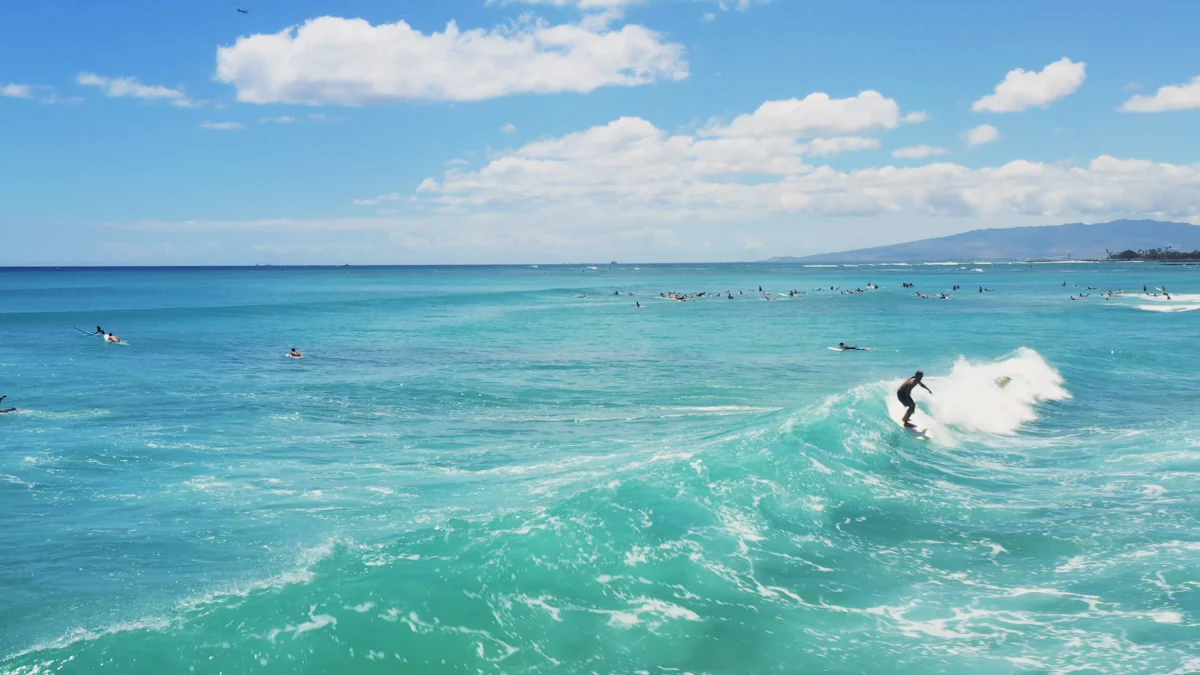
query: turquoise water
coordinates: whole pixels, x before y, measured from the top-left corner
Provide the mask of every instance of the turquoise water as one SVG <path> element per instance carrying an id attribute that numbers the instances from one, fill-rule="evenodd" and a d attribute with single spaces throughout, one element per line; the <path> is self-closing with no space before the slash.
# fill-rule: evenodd
<path id="1" fill-rule="evenodd" d="M 1196 672 L 1200 663 L 1200 436 L 1200 268 L 1147 265 L 962 265 L 835 268 L 757 265 L 570 267 L 0 271 L 0 393 L 23 412 L 0 417 L 0 673 L 833 673 Z M 914 439 L 887 416 L 896 383 L 920 367 L 935 395 L 916 397 L 932 418 L 929 441 Z M 727 290 L 734 294 L 676 303 L 656 294 Z M 74 330 L 99 324 L 125 339 L 115 346 Z M 965 287 L 945 301 L 919 299 L 901 281 L 927 294 Z M 878 348 L 873 352 L 830 352 L 839 340 Z M 1167 286 L 1172 299 L 1141 295 L 1141 284 Z M 858 295 L 816 289 L 865 287 L 871 281 L 883 288 Z M 282 356 L 294 345 L 309 356 L 297 361 Z M 1105 301 L 1108 288 L 1139 291 Z"/>

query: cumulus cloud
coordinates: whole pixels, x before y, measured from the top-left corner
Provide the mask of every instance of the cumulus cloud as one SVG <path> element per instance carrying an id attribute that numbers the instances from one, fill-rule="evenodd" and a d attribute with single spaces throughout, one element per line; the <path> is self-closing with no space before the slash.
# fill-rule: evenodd
<path id="1" fill-rule="evenodd" d="M 931 156 L 947 154 L 949 152 L 946 148 L 924 144 L 896 149 L 891 154 L 894 158 L 909 159 L 919 159 L 926 158 Z"/>
<path id="2" fill-rule="evenodd" d="M 824 93 L 813 93 L 802 99 L 766 101 L 754 113 L 739 115 L 729 125 L 711 124 L 699 133 L 705 136 L 740 137 L 794 137 L 849 136 L 889 130 L 898 127 L 900 119 L 900 109 L 896 101 L 874 91 L 864 91 L 854 97 L 835 99 Z"/>
<path id="3" fill-rule="evenodd" d="M 1154 95 L 1135 95 L 1123 104 L 1119 110 L 1130 112 L 1160 112 L 1193 109 L 1200 109 L 1200 76 L 1196 76 L 1185 84 L 1160 87 Z"/>
<path id="4" fill-rule="evenodd" d="M 0 95 L 7 97 L 18 98 L 32 98 L 33 94 L 33 86 L 26 84 L 10 83 L 0 88 Z"/>
<path id="5" fill-rule="evenodd" d="M 511 123 L 507 123 L 500 128 L 501 133 L 510 134 L 514 133 L 518 130 L 515 125 Z"/>
<path id="6" fill-rule="evenodd" d="M 286 116 L 264 117 L 260 119 L 260 123 L 265 124 L 271 123 L 272 124 L 289 124 L 298 121 L 294 116 Z"/>
<path id="7" fill-rule="evenodd" d="M 839 154 L 845 152 L 868 150 L 881 148 L 881 141 L 876 138 L 854 137 L 836 137 L 832 138 L 815 138 L 807 144 L 807 150 L 809 154 L 820 156 Z"/>
<path id="8" fill-rule="evenodd" d="M 590 219 L 617 227 L 657 223 L 742 222 L 791 214 L 837 217 L 895 214 L 967 218 L 1016 216 L 1073 218 L 1138 216 L 1194 219 L 1200 215 L 1200 201 L 1194 197 L 1200 187 L 1200 165 L 1175 165 L 1100 156 L 1083 168 L 1021 160 L 975 169 L 948 162 L 904 168 L 889 165 L 846 172 L 812 161 L 815 149 L 801 140 L 773 135 L 721 137 L 669 133 L 641 118 L 629 117 L 556 138 L 539 140 L 493 158 L 477 168 L 449 167 L 441 176 L 425 179 L 414 194 L 416 207 L 473 218 Z M 945 151 L 941 148 L 918 146 L 896 152 L 903 157 L 931 156 Z"/>
<path id="9" fill-rule="evenodd" d="M 164 100 L 177 107 L 196 107 L 198 103 L 189 99 L 181 89 L 171 88 L 163 86 L 142 84 L 134 77 L 109 77 L 87 72 L 80 72 L 75 81 L 81 85 L 99 88 L 108 97 L 128 97 L 149 100 Z"/>
<path id="10" fill-rule="evenodd" d="M 965 139 L 968 147 L 978 147 L 995 141 L 1000 138 L 1000 133 L 997 128 L 989 124 L 984 124 L 965 131 Z"/>
<path id="11" fill-rule="evenodd" d="M 621 12 L 628 7 L 649 2 L 649 0 L 488 0 L 488 4 L 512 4 L 545 5 L 557 7 L 574 7 L 586 11 Z M 716 0 L 716 4 L 724 11 L 735 9 L 739 11 L 744 11 L 757 4 L 766 4 L 772 0 Z"/>
<path id="12" fill-rule="evenodd" d="M 1010 71 L 1002 82 L 995 87 L 994 92 L 972 103 L 972 111 L 1017 112 L 1033 107 L 1044 107 L 1075 92 L 1083 84 L 1086 74 L 1086 63 L 1074 62 L 1065 57 L 1048 65 L 1040 72 L 1029 71 L 1019 68 Z"/>
<path id="13" fill-rule="evenodd" d="M 200 123 L 199 128 L 209 130 L 221 130 L 226 131 L 241 130 L 245 128 L 245 125 L 239 122 L 231 121 L 214 122 L 210 121 Z"/>
<path id="14" fill-rule="evenodd" d="M 373 25 L 364 20 L 325 16 L 274 34 L 260 34 L 240 38 L 232 45 L 218 48 L 216 79 L 235 86 L 240 102 L 326 104 L 355 106 L 403 100 L 473 101 L 521 93 L 588 92 L 603 86 L 637 86 L 663 80 L 680 80 L 689 76 L 682 45 L 666 41 L 663 35 L 637 24 L 614 29 L 589 23 L 553 25 L 533 20 L 490 30 L 461 30 L 451 22 L 442 33 L 425 34 L 403 22 Z"/>
<path id="15" fill-rule="evenodd" d="M 487 4 L 515 4 L 542 5 L 558 7 L 576 7 L 583 10 L 600 10 L 621 9 L 648 1 L 646 0 L 488 0 Z"/>
<path id="16" fill-rule="evenodd" d="M 905 115 L 902 120 L 904 123 L 909 124 L 923 123 L 929 119 L 928 113 L 921 111 L 913 111 Z"/>

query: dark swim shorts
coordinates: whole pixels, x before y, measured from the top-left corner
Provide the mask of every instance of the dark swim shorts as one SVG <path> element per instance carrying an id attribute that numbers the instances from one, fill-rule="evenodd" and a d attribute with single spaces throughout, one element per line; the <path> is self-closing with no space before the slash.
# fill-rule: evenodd
<path id="1" fill-rule="evenodd" d="M 901 392 L 897 392 L 897 396 L 899 400 L 906 408 L 910 408 L 915 407 L 915 403 L 909 394 Z"/>

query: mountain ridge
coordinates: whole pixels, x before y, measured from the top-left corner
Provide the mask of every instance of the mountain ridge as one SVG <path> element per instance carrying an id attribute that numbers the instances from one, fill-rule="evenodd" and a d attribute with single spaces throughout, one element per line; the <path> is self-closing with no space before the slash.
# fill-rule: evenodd
<path id="1" fill-rule="evenodd" d="M 969 260 L 1102 259 L 1107 257 L 1107 252 L 1171 247 L 1177 250 L 1200 250 L 1200 226 L 1177 222 L 1125 219 L 1095 224 L 1071 223 L 1058 225 L 979 229 L 958 234 L 891 245 L 796 257 L 790 256 L 775 257 L 762 261 L 773 263 L 806 262 L 927 262 L 964 259 Z"/>

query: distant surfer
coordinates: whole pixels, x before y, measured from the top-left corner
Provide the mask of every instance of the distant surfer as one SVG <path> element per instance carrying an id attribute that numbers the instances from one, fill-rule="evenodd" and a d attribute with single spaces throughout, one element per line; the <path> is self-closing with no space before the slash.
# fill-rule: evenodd
<path id="1" fill-rule="evenodd" d="M 0 414 L 4 414 L 14 412 L 19 412 L 19 408 L 14 407 L 6 409 L 0 409 Z M 0 401 L 1 403 L 6 397 L 7 399 L 7 395 L 0 395 Z"/>
<path id="2" fill-rule="evenodd" d="M 845 343 L 839 342 L 838 346 L 842 351 L 853 350 L 860 350 L 862 351 L 871 350 L 868 348 L 851 345 L 846 345 Z"/>
<path id="3" fill-rule="evenodd" d="M 908 427 L 913 427 L 909 420 L 916 410 L 916 405 L 911 396 L 912 390 L 917 386 L 921 387 L 931 394 L 933 393 L 927 386 L 922 383 L 923 375 L 923 371 L 917 371 L 914 376 L 905 381 L 897 390 L 897 396 L 899 400 L 907 409 L 901 421 L 903 426 Z"/>
<path id="4" fill-rule="evenodd" d="M 105 333 L 105 341 L 109 343 L 117 343 L 121 342 L 121 338 L 111 333 Z"/>
<path id="5" fill-rule="evenodd" d="M 97 326 L 96 329 L 95 333 L 92 334 L 94 335 L 106 335 L 106 332 L 99 326 Z"/>
<path id="6" fill-rule="evenodd" d="M 300 358 L 304 358 L 304 354 L 298 351 L 293 347 L 287 355 L 287 357 L 292 358 L 298 359 Z"/>

